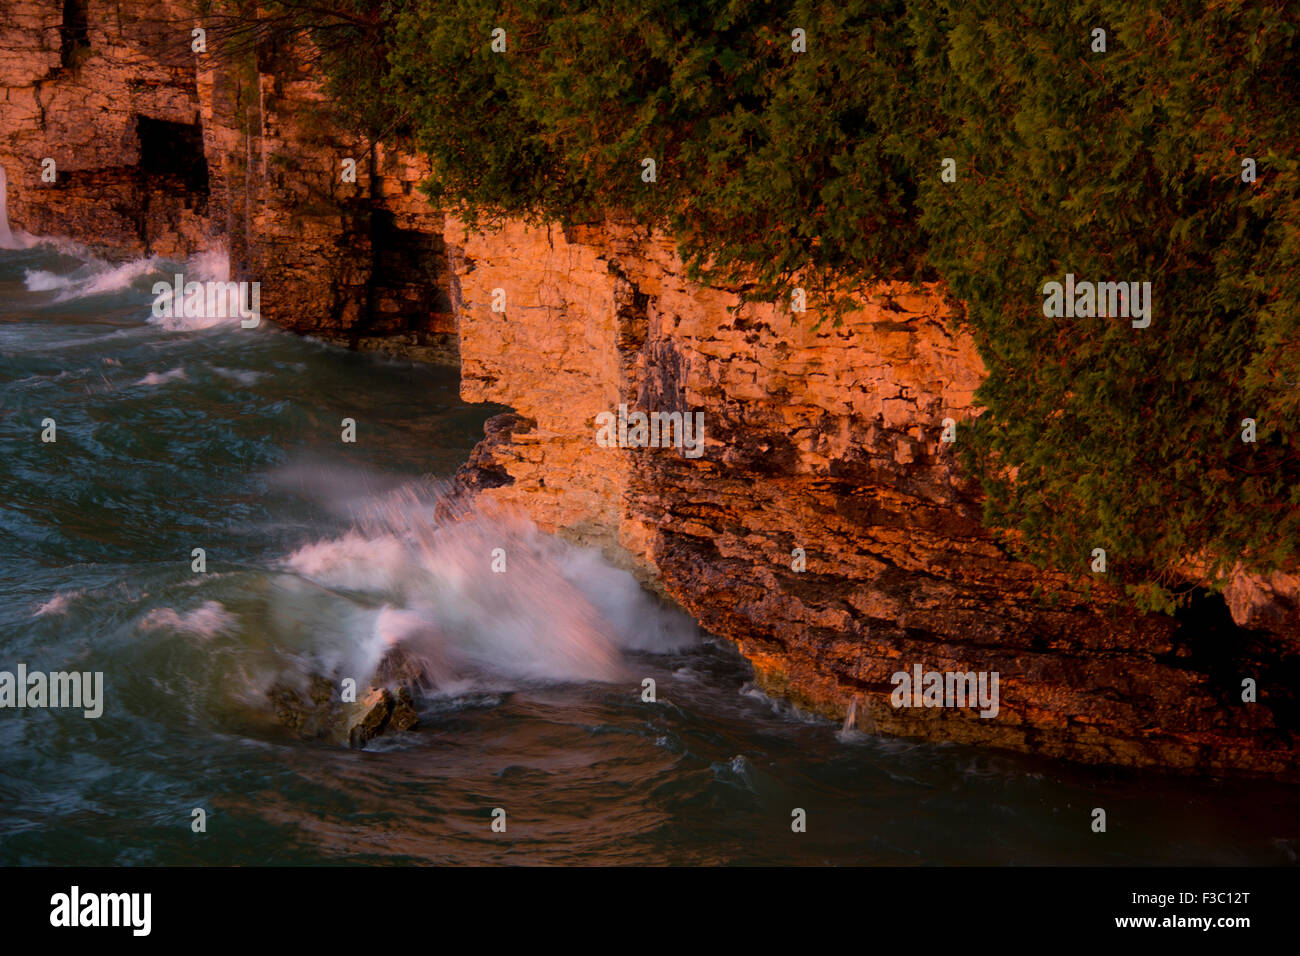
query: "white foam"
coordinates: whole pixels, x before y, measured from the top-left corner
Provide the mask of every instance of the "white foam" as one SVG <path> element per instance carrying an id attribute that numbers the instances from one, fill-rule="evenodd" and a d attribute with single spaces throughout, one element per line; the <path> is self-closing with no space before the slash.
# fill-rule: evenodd
<path id="1" fill-rule="evenodd" d="M 198 608 L 183 614 L 171 608 L 159 608 L 149 612 L 140 622 L 141 628 L 147 630 L 167 629 L 191 633 L 203 638 L 209 638 L 233 628 L 238 619 L 226 610 L 219 601 L 207 601 Z"/>
<path id="2" fill-rule="evenodd" d="M 68 288 L 74 282 L 70 277 L 60 276 L 44 270 L 28 270 L 25 275 L 25 286 L 28 291 L 38 292 L 43 291 L 50 291 Z"/>
<path id="3" fill-rule="evenodd" d="M 188 377 L 183 367 L 178 367 L 162 373 L 149 373 L 134 384 L 145 386 L 156 386 L 179 380 L 188 380 Z"/>
<path id="4" fill-rule="evenodd" d="M 72 601 L 83 593 L 83 589 L 75 589 L 70 591 L 57 593 L 49 600 L 38 607 L 32 616 L 37 617 L 66 613 L 68 607 Z"/>
<path id="5" fill-rule="evenodd" d="M 94 295 L 101 295 L 123 290 L 131 286 L 139 278 L 158 270 L 158 257 L 143 257 L 97 272 L 88 278 L 80 287 L 70 291 L 69 298 L 83 298 Z"/>
<path id="6" fill-rule="evenodd" d="M 245 386 L 252 386 L 266 377 L 266 373 L 213 366 L 212 370 L 223 378 Z"/>
<path id="7" fill-rule="evenodd" d="M 148 320 L 150 324 L 157 326 L 168 331 L 196 331 L 234 324 L 240 321 L 239 316 L 230 317 L 201 315 L 197 316 L 173 315 L 159 316 L 151 314 Z M 163 293 L 160 299 L 170 300 L 172 293 Z"/>
<path id="8" fill-rule="evenodd" d="M 306 545 L 294 552 L 286 561 L 287 567 L 324 586 L 376 591 L 394 586 L 409 563 L 407 548 L 394 535 L 369 538 L 353 531 L 341 538 Z"/>
<path id="9" fill-rule="evenodd" d="M 201 330 L 241 322 L 241 315 L 208 315 L 206 310 L 197 315 L 186 315 L 183 301 L 178 308 L 174 307 L 174 273 L 166 277 L 168 288 L 160 293 L 154 302 L 149 322 L 170 331 L 188 331 Z M 228 253 L 222 245 L 213 249 L 202 251 L 189 258 L 181 272 L 184 283 L 197 282 L 230 282 L 230 262 Z M 163 311 L 170 314 L 160 315 Z"/>
<path id="10" fill-rule="evenodd" d="M 398 644 L 426 661 L 441 689 L 478 679 L 480 686 L 497 687 L 500 680 L 615 681 L 631 679 L 621 651 L 667 652 L 695 642 L 695 625 L 684 616 L 662 607 L 626 573 L 606 565 L 597 555 L 540 534 L 528 520 L 504 511 L 460 513 L 450 520 L 434 518 L 438 499 L 408 486 L 373 500 L 355 529 L 339 538 L 307 544 L 286 558 L 285 567 L 323 587 L 371 595 L 380 609 L 366 612 L 355 624 L 351 642 L 366 666 L 373 668 L 387 648 Z"/>
<path id="11" fill-rule="evenodd" d="M 228 253 L 224 246 L 219 246 L 213 249 L 200 252 L 191 257 L 186 264 L 186 280 L 229 282 L 230 278 L 230 261 Z"/>
<path id="12" fill-rule="evenodd" d="M 106 295 L 128 289 L 140 278 L 156 271 L 158 267 L 158 257 L 142 257 L 116 265 L 102 261 L 92 256 L 70 274 L 61 275 L 45 270 L 27 270 L 25 277 L 25 286 L 30 292 L 57 291 L 55 302 L 73 301 L 93 296 Z"/>

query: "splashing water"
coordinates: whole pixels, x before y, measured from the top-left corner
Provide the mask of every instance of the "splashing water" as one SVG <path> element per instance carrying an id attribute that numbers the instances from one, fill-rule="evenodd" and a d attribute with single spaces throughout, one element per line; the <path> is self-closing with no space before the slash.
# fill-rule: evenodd
<path id="1" fill-rule="evenodd" d="M 150 322 L 153 281 L 171 279 L 177 264 L 103 263 L 72 242 L 17 238 L 0 259 L 0 479 L 0 667 L 104 672 L 105 705 L 100 720 L 58 710 L 0 713 L 0 863 L 54 865 L 421 863 L 955 863 L 1295 863 L 1300 846 L 1300 800 L 1292 788 L 1141 777 L 873 736 L 870 700 L 863 697 L 850 730 L 812 718 L 752 687 L 754 674 L 727 644 L 707 638 L 593 551 L 562 543 L 508 512 L 454 501 L 430 474 L 450 477 L 482 437 L 484 420 L 505 409 L 465 405 L 456 372 L 344 351 L 294 337 L 222 326 L 201 334 Z M 310 675 L 354 675 L 360 685 L 393 644 L 429 661 L 436 686 L 417 701 L 421 728 L 363 752 L 297 739 L 268 715 L 268 689 Z M 1123 803 L 1128 824 L 1101 845 L 1078 822 L 1077 808 Z M 220 839 L 194 840 L 185 810 L 202 804 L 220 811 Z M 485 840 L 488 808 L 507 806 L 524 840 Z M 794 837 L 789 831 L 790 807 L 812 807 L 821 823 Z M 58 443 L 35 440 L 43 417 L 58 419 Z M 338 441 L 342 416 L 361 424 L 356 445 Z M 220 280 L 224 256 L 186 266 Z M 206 571 L 191 568 L 192 548 L 206 548 Z M 643 695 L 644 679 L 656 681 L 657 699 Z"/>
<path id="2" fill-rule="evenodd" d="M 27 272 L 25 283 L 28 290 L 33 292 L 56 291 L 55 302 L 63 302 L 116 293 L 131 288 L 137 281 L 157 271 L 159 260 L 155 257 L 142 257 L 115 265 L 93 258 L 70 274 L 61 275 L 45 270 L 31 270 Z"/>
<path id="3" fill-rule="evenodd" d="M 25 250 L 41 244 L 71 244 L 64 240 L 53 240 L 31 235 L 20 230 L 16 233 L 12 231 L 8 220 L 7 197 L 7 175 L 3 166 L 0 166 L 0 250 Z"/>
<path id="4" fill-rule="evenodd" d="M 191 278 L 201 281 L 212 281 L 225 282 L 229 281 L 231 272 L 229 254 L 224 246 L 218 246 L 212 249 L 198 252 L 187 261 L 187 278 Z"/>
<path id="5" fill-rule="evenodd" d="M 172 272 L 167 275 L 168 285 L 156 296 L 150 322 L 172 331 L 189 331 L 239 323 L 242 317 L 226 304 L 220 305 L 214 300 L 212 306 L 217 307 L 210 313 L 206 296 L 195 314 L 190 314 L 194 307 L 189 301 L 189 292 L 184 294 L 180 303 L 176 302 L 175 287 L 171 283 L 176 273 Z M 230 282 L 230 262 L 228 253 L 223 246 L 195 254 L 187 261 L 182 275 L 185 287 L 191 282 L 224 284 Z"/>
<path id="6" fill-rule="evenodd" d="M 695 624 L 683 615 L 658 606 L 629 573 L 611 567 L 595 554 L 541 534 L 526 518 L 487 505 L 471 507 L 448 498 L 445 486 L 432 482 L 401 487 L 365 504 L 356 528 L 343 537 L 302 546 L 285 560 L 286 568 L 321 586 L 374 606 L 358 622 L 350 636 L 358 651 L 353 664 L 369 675 L 388 646 L 400 645 L 422 659 L 443 688 L 494 687 L 518 681 L 613 681 L 630 679 L 621 654 L 625 649 L 661 653 L 679 651 L 696 643 Z"/>
<path id="7" fill-rule="evenodd" d="M 598 553 L 541 533 L 527 518 L 506 509 L 453 497 L 445 481 L 429 478 L 400 484 L 385 492 L 338 500 L 340 475 L 290 467 L 298 495 L 327 500 L 354 515 L 348 531 L 302 544 L 262 567 L 165 584 L 138 597 L 125 636 L 133 654 L 164 654 L 186 659 L 201 652 L 205 663 L 186 678 L 176 705 L 206 724 L 280 740 L 285 733 L 271 723 L 276 688 L 307 689 L 312 678 L 352 679 L 365 688 L 388 651 L 396 646 L 420 662 L 432 685 L 422 688 L 428 701 L 455 701 L 539 686 L 602 683 L 637 688 L 641 678 L 629 667 L 627 655 L 664 655 L 687 651 L 700 643 L 694 621 L 645 592 L 630 573 L 609 565 Z M 92 604 L 95 596 L 76 594 L 36 613 Z M 352 488 L 382 478 L 352 473 Z"/>
<path id="8" fill-rule="evenodd" d="M 172 331 L 188 331 L 239 322 L 240 316 L 208 315 L 204 309 L 199 315 L 159 315 L 171 302 L 174 295 L 171 284 L 175 274 L 180 271 L 186 282 L 228 282 L 230 274 L 229 254 L 221 247 L 195 254 L 182 266 L 175 266 L 156 256 L 142 256 L 123 262 L 109 262 L 99 258 L 78 244 L 65 241 L 44 242 L 79 261 L 71 271 L 56 271 L 52 269 L 27 269 L 23 283 L 28 292 L 55 292 L 53 303 L 66 303 L 97 297 L 144 292 L 166 283 L 167 289 L 154 296 L 154 307 L 149 322 Z M 10 248 L 17 243 L 11 238 Z"/>

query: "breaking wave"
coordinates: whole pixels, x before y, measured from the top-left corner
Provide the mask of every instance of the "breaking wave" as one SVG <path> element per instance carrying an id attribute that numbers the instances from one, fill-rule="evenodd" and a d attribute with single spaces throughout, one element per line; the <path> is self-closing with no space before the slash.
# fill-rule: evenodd
<path id="1" fill-rule="evenodd" d="M 454 505 L 441 486 L 407 486 L 371 500 L 352 530 L 342 537 L 306 544 L 284 559 L 284 568 L 322 587 L 349 595 L 370 608 L 354 622 L 352 631 L 362 671 L 372 671 L 388 648 L 398 645 L 421 659 L 443 687 L 498 683 L 502 680 L 615 681 L 629 678 L 624 651 L 664 653 L 689 647 L 698 640 L 694 622 L 645 593 L 631 574 L 611 566 L 597 553 L 540 533 L 527 519 L 488 505 Z"/>
<path id="2" fill-rule="evenodd" d="M 171 284 L 177 273 L 183 274 L 186 282 L 229 282 L 231 261 L 223 247 L 198 253 L 181 265 L 155 256 L 143 256 L 123 262 L 109 262 L 97 257 L 82 245 L 70 241 L 28 237 L 33 241 L 20 243 L 25 247 L 39 243 L 51 246 L 60 254 L 80 261 L 69 272 L 51 268 L 29 269 L 25 271 L 24 284 L 28 292 L 54 292 L 52 303 L 63 303 L 103 296 L 128 295 L 155 303 L 148 322 L 170 330 L 200 329 L 239 321 L 239 316 L 168 316 L 160 318 L 155 314 L 172 300 Z M 156 296 L 153 291 L 156 284 L 166 281 L 169 289 Z M 0 234 L 0 248 L 14 247 L 15 239 L 6 247 Z"/>
<path id="3" fill-rule="evenodd" d="M 33 292 L 56 291 L 55 302 L 63 302 L 116 293 L 131 289 L 141 280 L 157 272 L 159 260 L 156 256 L 142 257 L 119 264 L 113 264 L 91 257 L 71 273 L 62 275 L 46 270 L 27 270 L 25 281 L 26 289 Z"/>

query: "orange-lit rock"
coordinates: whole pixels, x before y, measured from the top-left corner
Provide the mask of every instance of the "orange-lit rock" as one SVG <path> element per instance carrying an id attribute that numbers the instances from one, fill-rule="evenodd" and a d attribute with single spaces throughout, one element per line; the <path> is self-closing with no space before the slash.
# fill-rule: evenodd
<path id="1" fill-rule="evenodd" d="M 368 142 L 330 119 L 321 85 L 300 51 L 287 47 L 235 62 L 189 52 L 189 6 L 179 0 L 89 0 L 89 42 L 69 59 L 61 47 L 59 3 L 10 0 L 0 25 L 0 165 L 6 170 L 13 227 L 178 258 L 219 245 L 228 249 L 236 278 L 261 282 L 263 316 L 283 326 L 357 348 L 382 348 L 436 361 L 461 359 L 465 399 L 506 404 L 515 412 L 493 420 L 463 474 L 465 487 L 525 511 L 544 528 L 601 549 L 740 646 L 769 690 L 836 718 L 858 697 L 857 726 L 882 733 L 985 744 L 1088 761 L 1297 777 L 1296 661 L 1300 630 L 1300 574 L 1234 575 L 1225 596 L 1244 633 L 1208 616 L 1181 628 L 1168 618 L 1135 615 L 1101 582 L 1045 572 L 1010 558 L 981 526 L 979 495 L 954 460 L 984 368 L 936 289 L 881 284 L 838 327 L 767 305 L 732 312 L 734 293 L 689 283 L 669 241 L 623 224 L 538 228 L 508 221 L 500 231 L 475 234 L 427 206 L 417 189 L 425 164 L 385 144 Z M 966 710 L 892 709 L 890 675 L 918 663 L 928 670 L 998 671 L 1001 698 L 998 718 L 984 721 Z M 596 416 L 624 404 L 646 411 L 705 413 L 705 453 L 694 459 L 663 448 L 601 448 L 596 441 Z M 40 182 L 40 160 L 56 159 L 56 183 Z M 1240 701 L 1245 677 L 1258 682 L 1258 704 Z M 957 422 L 957 446 L 938 440 L 948 418 Z M 340 175 L 344 158 L 357 159 L 356 183 Z"/>
<path id="2" fill-rule="evenodd" d="M 495 425 L 463 474 L 490 497 L 523 508 L 544 528 L 601 548 L 683 605 L 709 630 L 737 641 L 768 691 L 838 719 L 858 697 L 857 726 L 872 732 L 997 746 L 1084 761 L 1297 777 L 1290 643 L 1235 636 L 1226 619 L 1179 626 L 1167 617 L 1134 614 L 1105 584 L 1042 571 L 1008 556 L 981 526 L 979 494 L 954 460 L 954 445 L 940 442 L 943 419 L 969 422 L 983 369 L 970 338 L 960 333 L 937 289 L 881 285 L 838 328 L 767 305 L 732 311 L 734 294 L 689 283 L 668 241 L 622 225 L 564 231 L 512 223 L 494 233 L 472 234 L 450 222 L 447 241 L 456 249 L 464 398 L 508 404 L 518 412 Z M 622 403 L 645 410 L 704 411 L 706 453 L 695 461 L 672 449 L 598 447 L 594 417 Z M 890 675 L 918 664 L 927 670 L 999 672 L 1001 707 L 993 720 L 967 709 L 894 709 Z M 1240 680 L 1251 675 L 1267 690 L 1256 704 L 1241 703 Z M 495 289 L 505 292 L 505 311 L 491 311 Z M 795 548 L 806 554 L 806 570 L 794 570 Z"/>

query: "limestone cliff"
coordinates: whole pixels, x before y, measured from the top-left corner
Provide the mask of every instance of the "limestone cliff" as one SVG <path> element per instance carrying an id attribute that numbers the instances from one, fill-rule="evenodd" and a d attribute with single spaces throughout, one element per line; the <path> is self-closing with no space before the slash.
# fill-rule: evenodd
<path id="1" fill-rule="evenodd" d="M 286 327 L 359 348 L 385 348 L 462 364 L 464 398 L 508 404 L 516 413 L 495 419 L 462 475 L 464 486 L 524 509 L 541 527 L 600 548 L 688 609 L 708 630 L 736 641 L 769 691 L 836 718 L 856 699 L 858 726 L 881 733 L 982 744 L 1088 761 L 1300 779 L 1296 756 L 1300 576 L 1237 577 L 1223 601 L 1204 600 L 1179 620 L 1134 613 L 1105 582 L 1040 571 L 1005 554 L 980 524 L 978 493 L 940 436 L 946 418 L 962 437 L 984 369 L 937 289 L 881 285 L 836 327 L 771 306 L 739 308 L 733 291 L 692 285 L 668 242 L 633 226 L 605 223 L 567 230 L 514 224 L 478 233 L 428 207 L 415 187 L 428 171 L 418 159 L 351 133 L 332 120 L 320 81 L 294 44 L 263 43 L 248 55 L 190 50 L 193 11 L 185 1 L 7 0 L 0 31 L 0 151 L 13 227 L 176 258 L 219 246 L 228 250 L 236 277 L 262 282 L 262 315 Z M 916 665 L 926 670 L 999 672 L 1001 707 L 993 719 L 968 708 L 894 708 L 891 675 Z M 622 405 L 645 411 L 703 413 L 705 445 L 698 459 L 673 448 L 601 447 L 595 417 Z M 1241 702 L 1244 678 L 1258 682 L 1258 703 Z M 53 182 L 41 178 L 44 158 L 56 160 Z M 342 175 L 343 160 L 356 159 L 356 182 Z"/>
<path id="2" fill-rule="evenodd" d="M 470 465 L 471 478 L 491 471 L 482 493 L 520 505 L 543 526 L 623 555 L 711 631 L 735 639 L 769 691 L 838 718 L 856 698 L 859 726 L 886 734 L 984 744 L 1075 759 L 1206 772 L 1240 770 L 1296 778 L 1295 645 L 1284 638 L 1235 629 L 1222 606 L 1206 600 L 1180 622 L 1160 615 L 1136 615 L 1109 586 L 1040 570 L 1009 557 L 980 525 L 978 495 L 941 438 L 944 418 L 960 425 L 977 412 L 972 395 L 984 372 L 972 342 L 956 330 L 938 289 L 883 285 L 837 328 L 768 305 L 734 310 L 736 295 L 690 284 L 668 242 L 627 228 L 532 229 L 514 223 L 492 234 L 450 234 L 464 251 L 458 266 L 463 396 L 514 406 Z M 673 448 L 610 448 L 597 445 L 595 416 L 621 404 L 646 410 L 703 410 L 706 452 L 696 460 Z M 893 707 L 891 675 L 919 664 L 928 671 L 998 671 L 1002 708 L 992 720 L 967 709 Z M 1259 682 L 1260 703 L 1240 701 L 1245 676 Z M 796 571 L 795 548 L 806 554 L 806 569 Z"/>
<path id="3" fill-rule="evenodd" d="M 104 246 L 182 256 L 205 247 L 213 235 L 211 192 L 195 88 L 195 71 L 181 23 L 188 22 L 187 4 L 171 0 L 148 4 L 64 3 L 47 0 L 5 0 L 0 18 L 0 162 L 7 174 L 9 217 L 13 225 L 41 235 L 88 237 Z"/>
<path id="4" fill-rule="evenodd" d="M 424 359 L 455 362 L 455 326 L 449 300 L 441 217 L 414 189 L 428 172 L 420 163 L 344 129 L 331 118 L 323 91 L 300 42 L 264 38 L 252 49 L 214 32 L 199 53 L 193 49 L 192 30 L 202 25 L 190 1 L 5 0 L 0 25 L 0 163 L 8 182 L 8 212 L 11 225 L 39 235 L 67 236 L 113 250 L 183 259 L 201 251 L 224 249 L 238 278 L 261 283 L 261 314 L 282 326 L 354 347 L 394 349 Z M 355 160 L 355 177 L 344 176 L 343 160 Z"/>

